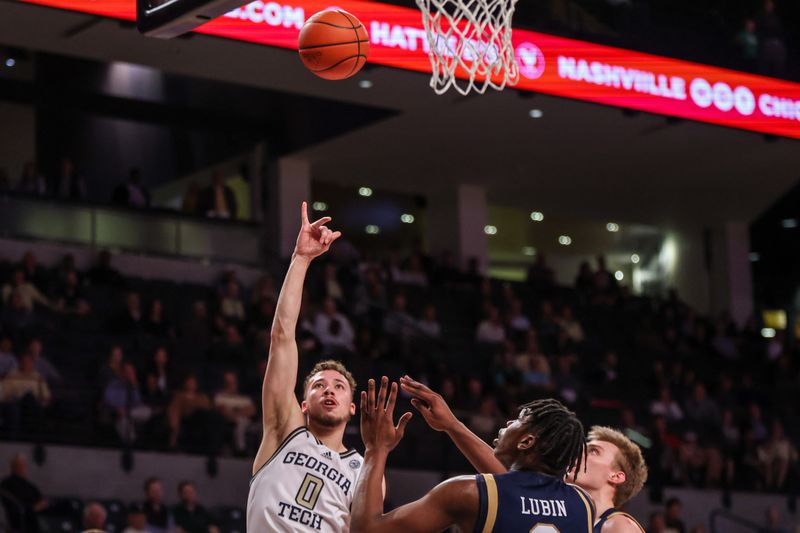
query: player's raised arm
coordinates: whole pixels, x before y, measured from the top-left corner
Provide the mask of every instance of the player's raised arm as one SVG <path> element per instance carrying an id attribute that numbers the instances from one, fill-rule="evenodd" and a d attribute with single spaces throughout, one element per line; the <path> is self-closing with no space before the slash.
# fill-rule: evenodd
<path id="1" fill-rule="evenodd" d="M 369 533 L 373 532 L 388 533 L 438 532 L 452 525 L 457 525 L 465 532 L 471 529 L 477 517 L 478 499 L 477 485 L 473 477 L 454 478 L 439 485 L 419 500 L 400 507 L 387 514 L 383 514 L 383 502 L 381 486 L 388 454 L 401 440 L 411 413 L 405 413 L 395 427 L 393 420 L 393 414 L 397 393 L 397 385 L 393 382 L 389 388 L 388 378 L 384 377 L 376 401 L 374 380 L 369 380 L 368 391 L 361 394 L 361 434 L 366 448 L 364 465 L 355 488 L 352 511 L 351 532 L 356 533 Z"/>
<path id="2" fill-rule="evenodd" d="M 295 339 L 295 331 L 302 301 L 303 287 L 308 267 L 313 259 L 327 251 L 332 243 L 341 236 L 341 232 L 333 232 L 324 225 L 332 219 L 327 216 L 311 223 L 307 215 L 307 203 L 303 202 L 301 209 L 301 226 L 296 245 L 278 300 L 272 326 L 269 357 L 262 390 L 263 428 L 262 442 L 253 465 L 254 473 L 272 456 L 282 441 L 291 431 L 304 424 L 304 418 L 294 392 L 297 378 L 298 360 L 298 351 Z"/>
<path id="3" fill-rule="evenodd" d="M 495 456 L 491 447 L 456 418 L 442 396 L 423 384 L 407 376 L 403 376 L 400 380 L 400 385 L 403 391 L 411 395 L 411 403 L 420 413 L 432 429 L 446 432 L 462 453 L 478 472 L 482 473 L 499 474 L 507 472 L 506 468 Z"/>

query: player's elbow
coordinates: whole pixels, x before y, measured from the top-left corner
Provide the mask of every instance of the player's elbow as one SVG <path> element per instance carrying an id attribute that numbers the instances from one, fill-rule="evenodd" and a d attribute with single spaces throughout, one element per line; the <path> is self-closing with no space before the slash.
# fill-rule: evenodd
<path id="1" fill-rule="evenodd" d="M 272 345 L 279 345 L 285 343 L 294 341 L 294 332 L 290 331 L 276 320 L 272 327 L 270 335 L 270 340 Z"/>

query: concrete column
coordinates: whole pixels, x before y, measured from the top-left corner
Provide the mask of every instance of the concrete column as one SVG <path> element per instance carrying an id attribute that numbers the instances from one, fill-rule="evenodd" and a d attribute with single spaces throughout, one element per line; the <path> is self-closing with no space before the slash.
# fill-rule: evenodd
<path id="1" fill-rule="evenodd" d="M 278 162 L 273 190 L 275 194 L 270 195 L 273 201 L 270 202 L 275 218 L 275 233 L 277 237 L 276 249 L 282 258 L 289 258 L 294 248 L 300 224 L 300 206 L 303 201 L 311 202 L 311 170 L 310 163 L 304 160 L 288 158 L 282 158 Z"/>
<path id="2" fill-rule="evenodd" d="M 463 267 L 470 258 L 477 258 L 482 272 L 486 272 L 488 267 L 488 240 L 484 230 L 488 220 L 488 213 L 485 189 L 478 186 L 461 184 L 455 190 L 430 197 L 427 219 L 427 240 L 430 251 L 436 255 L 446 251 L 453 252 Z"/>
<path id="3" fill-rule="evenodd" d="M 728 297 L 728 308 L 737 324 L 742 326 L 753 313 L 753 291 L 752 270 L 749 255 L 750 251 L 749 224 L 742 222 L 727 222 L 724 231 L 726 250 L 725 263 L 727 267 Z"/>

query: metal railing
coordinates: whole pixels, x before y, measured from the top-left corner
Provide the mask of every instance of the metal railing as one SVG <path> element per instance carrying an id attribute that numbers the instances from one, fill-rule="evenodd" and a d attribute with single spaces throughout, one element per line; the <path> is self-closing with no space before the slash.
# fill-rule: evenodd
<path id="1" fill-rule="evenodd" d="M 262 240 L 263 226 L 253 223 L 192 217 L 168 210 L 140 210 L 79 202 L 69 202 L 18 194 L 0 194 L 0 236 L 15 237 L 122 250 L 139 253 L 239 262 L 253 265 L 261 263 L 265 254 Z"/>

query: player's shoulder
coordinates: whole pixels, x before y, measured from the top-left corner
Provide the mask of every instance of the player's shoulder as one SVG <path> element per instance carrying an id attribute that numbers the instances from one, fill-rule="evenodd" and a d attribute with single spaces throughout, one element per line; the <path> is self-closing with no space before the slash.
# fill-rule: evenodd
<path id="1" fill-rule="evenodd" d="M 609 515 L 602 527 L 601 533 L 645 533 L 645 531 L 635 518 L 627 513 L 620 511 L 616 511 Z"/>
<path id="2" fill-rule="evenodd" d="M 568 487 L 574 490 L 586 507 L 587 513 L 592 519 L 593 522 L 597 517 L 596 509 L 593 501 L 587 491 L 575 484 L 571 483 L 566 483 L 567 487 Z"/>

